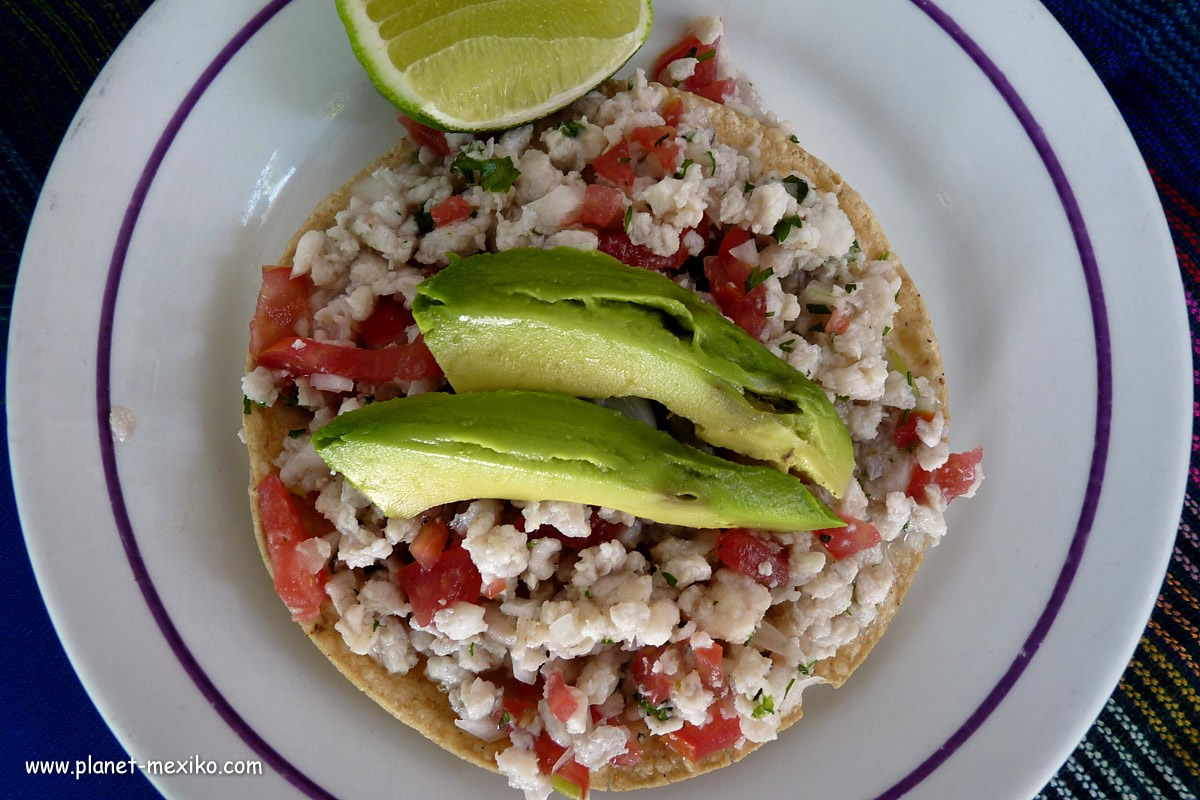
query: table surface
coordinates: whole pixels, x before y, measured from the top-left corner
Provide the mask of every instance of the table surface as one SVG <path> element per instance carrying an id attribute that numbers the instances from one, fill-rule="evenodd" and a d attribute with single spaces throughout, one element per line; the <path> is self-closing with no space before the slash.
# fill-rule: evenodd
<path id="1" fill-rule="evenodd" d="M 1197 509 L 1200 492 L 1200 440 L 1194 427 L 1192 460 L 1176 543 L 1162 590 L 1144 635 L 1118 687 L 1077 749 L 1038 798 L 1194 798 L 1200 795 L 1200 542 Z M 1200 352 L 1198 292 L 1200 285 L 1200 0 L 1042 0 L 1085 54 L 1116 102 L 1142 152 L 1159 193 L 1177 250 L 1189 313 L 1194 354 Z M 0 284 L 0 345 L 6 345 L 9 310 L 22 246 L 39 191 L 64 131 L 99 70 L 150 0 L 107 0 L 91 3 L 6 0 L 0 7 L 0 65 L 8 101 L 0 131 Z M 127 758 L 77 679 L 58 641 L 40 597 L 22 541 L 8 475 L 0 480 L 0 533 L 6 546 L 0 552 L 0 602 L 10 610 L 10 644 L 0 662 L 0 703 L 5 718 L 0 733 L 0 784 L 11 797 L 153 798 L 159 795 L 143 776 L 31 777 L 24 774 L 28 759 Z"/>

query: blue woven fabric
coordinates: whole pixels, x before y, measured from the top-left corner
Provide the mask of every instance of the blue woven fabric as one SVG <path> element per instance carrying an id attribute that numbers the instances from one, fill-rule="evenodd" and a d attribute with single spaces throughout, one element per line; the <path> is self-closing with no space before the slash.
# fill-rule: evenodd
<path id="1" fill-rule="evenodd" d="M 1143 640 L 1116 692 L 1076 752 L 1038 797 L 1046 800 L 1100 798 L 1194 798 L 1200 795 L 1200 548 L 1196 507 L 1200 501 L 1200 433 L 1197 429 L 1180 531 L 1166 582 Z M 1188 305 L 1195 354 L 1200 326 L 1200 0 L 1042 0 L 1083 51 L 1114 98 L 1145 157 L 1160 194 L 1178 252 Z M 0 132 L 0 343 L 7 343 L 8 310 L 25 232 L 41 185 L 63 132 L 99 69 L 149 3 L 145 0 L 106 0 L 102 2 L 8 0 L 0 6 L 0 67 L 7 98 Z M 126 757 L 87 697 L 53 633 L 25 554 L 8 479 L 0 479 L 0 602 L 9 612 L 9 645 L 0 664 L 0 696 L 4 717 L 0 741 L 0 791 L 5 797 L 150 798 L 158 795 L 144 777 L 27 777 L 23 764 L 30 759 L 120 759 Z"/>

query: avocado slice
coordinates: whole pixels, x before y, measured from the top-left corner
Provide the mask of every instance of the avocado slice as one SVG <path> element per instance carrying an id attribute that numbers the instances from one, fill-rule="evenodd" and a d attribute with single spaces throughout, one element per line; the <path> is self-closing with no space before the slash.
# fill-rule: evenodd
<path id="1" fill-rule="evenodd" d="M 623 264 L 606 254 L 566 248 L 546 250 L 520 248 L 462 259 L 418 285 L 412 311 L 427 344 L 457 392 L 505 389 L 552 391 L 593 398 L 636 396 L 656 400 L 674 413 L 692 421 L 701 440 L 786 470 L 795 469 L 840 498 L 853 472 L 854 454 L 849 433 L 823 390 L 691 292 L 662 275 Z"/>
<path id="2" fill-rule="evenodd" d="M 769 468 L 731 463 L 682 444 L 667 435 L 612 410 L 569 396 L 542 392 L 500 391 L 461 394 L 431 393 L 377 403 L 340 415 L 313 435 L 313 446 L 330 468 L 338 472 L 390 516 L 409 518 L 437 505 L 476 498 L 569 501 L 609 507 L 660 522 L 698 528 L 748 527 L 789 532 L 842 526 L 842 521 L 816 499 L 796 477 Z"/>

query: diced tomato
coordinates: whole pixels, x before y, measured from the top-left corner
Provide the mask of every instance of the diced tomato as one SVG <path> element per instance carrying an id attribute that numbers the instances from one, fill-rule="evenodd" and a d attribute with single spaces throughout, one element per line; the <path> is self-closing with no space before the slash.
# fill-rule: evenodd
<path id="1" fill-rule="evenodd" d="M 395 379 L 418 380 L 442 375 L 441 369 L 419 335 L 415 341 L 381 349 L 371 350 L 295 337 L 283 339 L 260 354 L 256 362 L 271 369 L 284 370 L 295 377 L 317 374 L 332 374 L 351 379 L 380 383 Z"/>
<path id="2" fill-rule="evenodd" d="M 545 699 L 550 712 L 561 722 L 566 722 L 579 708 L 579 702 L 573 694 L 559 672 L 552 672 L 546 680 L 545 689 Z"/>
<path id="3" fill-rule="evenodd" d="M 672 96 L 665 103 L 661 112 L 664 119 L 665 124 L 677 128 L 680 120 L 684 111 L 684 107 L 682 98 L 678 96 Z"/>
<path id="4" fill-rule="evenodd" d="M 250 323 L 250 352 L 255 356 L 285 337 L 295 335 L 295 323 L 306 318 L 310 315 L 309 299 L 313 289 L 313 284 L 307 275 L 294 279 L 290 278 L 291 268 L 263 266 L 262 271 L 262 285 L 258 296 L 255 314 Z"/>
<path id="5" fill-rule="evenodd" d="M 705 46 L 695 36 L 689 36 L 673 47 L 664 52 L 656 63 L 653 74 L 654 79 L 669 86 L 675 84 L 666 71 L 671 62 L 687 57 L 700 58 L 716 49 L 716 42 Z M 690 90 L 709 84 L 716 80 L 717 70 L 717 61 L 715 54 L 698 62 L 692 75 L 679 84 L 682 88 Z"/>
<path id="6" fill-rule="evenodd" d="M 430 207 L 430 215 L 436 227 L 441 227 L 469 218 L 473 210 L 469 202 L 461 195 L 453 195 Z"/>
<path id="7" fill-rule="evenodd" d="M 736 714 L 726 717 L 716 714 L 712 721 L 702 727 L 688 723 L 678 730 L 666 735 L 666 742 L 673 750 L 693 763 L 700 761 L 708 756 L 733 746 L 741 739 L 740 723 Z"/>
<path id="8" fill-rule="evenodd" d="M 843 527 L 816 530 L 812 532 L 835 560 L 841 560 L 860 551 L 874 546 L 881 541 L 880 534 L 874 525 L 866 521 L 844 515 L 839 515 L 847 525 Z"/>
<path id="9" fill-rule="evenodd" d="M 613 523 L 603 519 L 593 507 L 590 513 L 591 533 L 585 537 L 573 537 L 567 536 L 556 528 L 550 525 L 543 525 L 527 535 L 530 540 L 541 538 L 554 538 L 561 542 L 565 550 L 582 550 L 616 538 L 625 530 L 625 526 L 618 523 Z M 524 531 L 524 516 L 519 516 L 515 524 L 518 529 Z"/>
<path id="10" fill-rule="evenodd" d="M 483 589 L 483 595 L 489 599 L 493 599 L 503 592 L 508 587 L 508 582 L 506 579 L 498 578 L 487 584 Z"/>
<path id="11" fill-rule="evenodd" d="M 397 571 L 397 581 L 406 593 L 413 608 L 413 616 L 421 626 L 429 625 L 435 613 L 459 601 L 473 603 L 478 600 L 481 592 L 481 577 L 468 552 L 459 545 L 443 552 L 429 570 L 415 562 Z"/>
<path id="12" fill-rule="evenodd" d="M 849 316 L 842 311 L 841 308 L 835 308 L 824 326 L 824 331 L 828 334 L 836 334 L 840 335 L 845 334 L 849 326 Z"/>
<path id="13" fill-rule="evenodd" d="M 565 752 L 565 748 L 553 741 L 547 733 L 543 733 L 534 740 L 534 748 L 541 771 L 554 779 L 555 789 L 565 794 L 573 800 L 587 800 L 590 782 L 590 772 L 572 758 L 566 761 L 555 772 L 554 767 Z M 559 782 L 564 780 L 570 786 L 564 786 Z"/>
<path id="14" fill-rule="evenodd" d="M 663 272 L 671 272 L 679 269 L 688 257 L 688 250 L 682 246 L 672 256 L 660 256 L 643 246 L 633 244 L 624 231 L 604 231 L 599 234 L 598 249 L 628 265 Z"/>
<path id="15" fill-rule="evenodd" d="M 923 469 L 916 464 L 907 490 L 907 495 L 921 502 L 925 502 L 927 485 L 932 484 L 938 487 L 947 503 L 971 490 L 976 481 L 978 466 L 981 462 L 983 455 L 981 446 L 967 452 L 950 454 L 945 464 L 932 472 Z"/>
<path id="16" fill-rule="evenodd" d="M 724 261 L 728 261 L 743 264 L 731 254 L 734 249 L 753 239 L 753 235 L 749 230 L 735 227 L 728 230 L 723 237 L 718 249 L 718 256 Z"/>
<path id="17" fill-rule="evenodd" d="M 735 81 L 731 78 L 718 80 L 690 90 L 696 94 L 717 103 L 724 104 L 727 99 L 734 94 L 735 86 Z"/>
<path id="18" fill-rule="evenodd" d="M 325 596 L 324 586 L 328 575 L 327 565 L 314 575 L 304 567 L 296 553 L 297 545 L 309 538 L 294 497 L 286 489 L 277 474 L 271 473 L 260 480 L 256 488 L 259 518 L 265 532 L 274 575 L 275 590 L 292 614 L 292 619 L 298 621 L 312 619 L 320 615 L 320 608 Z"/>
<path id="19" fill-rule="evenodd" d="M 702 685 L 707 689 L 719 695 L 723 693 L 725 688 L 725 678 L 723 670 L 723 649 L 720 643 L 716 642 L 707 647 L 693 649 L 697 665 L 697 669 Z"/>
<path id="20" fill-rule="evenodd" d="M 603 229 L 620 223 L 624 206 L 624 194 L 616 188 L 595 184 L 588 184 L 585 189 L 583 205 L 580 210 L 576 221 L 582 225 Z"/>
<path id="21" fill-rule="evenodd" d="M 411 118 L 401 114 L 397 116 L 397 120 L 404 126 L 416 144 L 420 146 L 428 147 L 438 155 L 444 157 L 449 155 L 451 151 L 444 133 L 429 127 Z"/>
<path id="22" fill-rule="evenodd" d="M 719 560 L 728 567 L 749 577 L 770 588 L 784 585 L 789 577 L 789 565 L 787 551 L 779 544 L 759 538 L 742 529 L 731 529 L 721 533 L 716 546 L 716 553 Z"/>
<path id="23" fill-rule="evenodd" d="M 525 684 L 508 675 L 497 678 L 489 678 L 501 686 L 502 692 L 501 706 L 503 711 L 507 711 L 515 724 L 522 724 L 527 715 L 532 719 L 532 715 L 543 695 L 544 689 L 539 676 L 539 682 L 534 684 Z"/>
<path id="24" fill-rule="evenodd" d="M 434 565 L 444 550 L 449 536 L 449 529 L 445 522 L 436 519 L 424 522 L 409 549 L 412 556 L 422 568 L 428 570 Z"/>
<path id="25" fill-rule="evenodd" d="M 609 763 L 615 766 L 633 766 L 640 763 L 642 759 L 642 754 L 641 750 L 631 736 L 627 741 L 626 745 L 626 749 L 623 753 L 612 758 Z"/>
<path id="26" fill-rule="evenodd" d="M 631 162 L 631 156 L 628 142 L 622 141 L 607 150 L 591 163 L 597 176 L 609 181 L 619 188 L 626 190 L 632 189 L 634 182 L 634 172 Z"/>
<path id="27" fill-rule="evenodd" d="M 663 652 L 663 648 L 655 647 L 647 647 L 638 651 L 631 663 L 631 672 L 639 694 L 648 701 L 656 705 L 663 703 L 669 698 L 670 691 L 673 686 L 673 680 L 663 671 L 655 671 L 654 666 L 658 661 Z"/>
<path id="28" fill-rule="evenodd" d="M 647 152 L 647 163 L 659 177 L 673 174 L 681 160 L 682 150 L 674 140 L 677 131 L 671 126 L 641 126 L 633 129 L 630 134 L 631 139 Z"/>
<path id="29" fill-rule="evenodd" d="M 741 228 L 731 228 L 724 236 L 719 247 L 718 256 L 704 258 L 704 269 L 710 285 L 710 292 L 722 312 L 753 337 L 758 338 L 766 325 L 766 286 L 759 285 L 746 293 L 746 281 L 750 274 L 750 266 L 734 257 L 731 251 L 754 237 L 749 231 Z"/>
<path id="30" fill-rule="evenodd" d="M 920 440 L 917 431 L 917 424 L 922 420 L 928 421 L 933 419 L 936 414 L 932 411 L 919 411 L 913 410 L 904 414 L 894 430 L 894 442 L 897 447 L 903 449 L 910 448 Z"/>
<path id="31" fill-rule="evenodd" d="M 363 344 L 370 348 L 379 348 L 395 343 L 407 343 L 407 329 L 415 322 L 411 312 L 397 297 L 379 297 L 374 312 L 359 326 L 359 334 Z"/>

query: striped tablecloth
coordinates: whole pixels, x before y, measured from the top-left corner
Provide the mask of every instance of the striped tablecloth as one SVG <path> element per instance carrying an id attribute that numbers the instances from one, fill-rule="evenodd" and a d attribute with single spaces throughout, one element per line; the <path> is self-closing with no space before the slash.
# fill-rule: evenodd
<path id="1" fill-rule="evenodd" d="M 1074 754 L 1041 792 L 1038 798 L 1196 798 L 1200 792 L 1200 541 L 1196 519 L 1200 493 L 1200 440 L 1194 432 L 1192 462 L 1177 540 L 1161 595 L 1140 644 L 1116 691 Z M 1200 112 L 1200 0 L 1042 0 L 1082 50 L 1117 103 L 1142 152 L 1158 190 L 1176 246 L 1187 299 L 1194 355 L 1200 345 Z M 6 102 L 0 136 L 0 203 L 0 339 L 7 343 L 8 313 L 22 245 L 38 193 L 64 130 L 102 65 L 149 4 L 148 0 L 59 1 L 7 0 L 0 7 L 0 56 Z M 78 682 L 54 634 L 37 590 L 22 542 L 8 479 L 0 481 L 0 597 L 9 619 L 0 683 L 4 722 L 0 737 L 0 794 L 17 797 L 156 797 L 156 792 L 143 777 L 104 782 L 25 778 L 24 761 L 30 757 L 74 759 L 82 752 L 101 760 L 126 757 Z"/>

